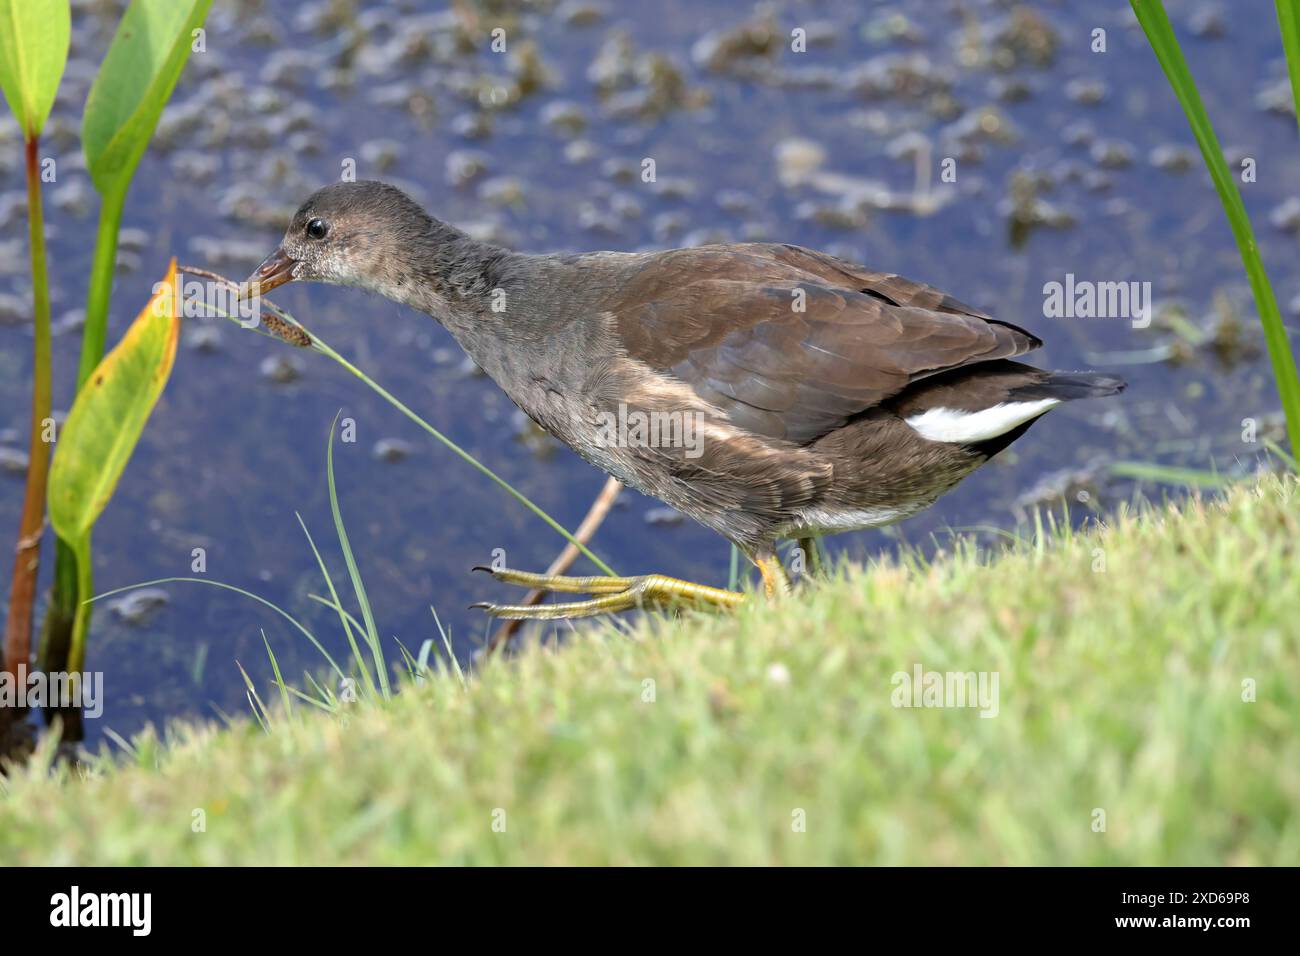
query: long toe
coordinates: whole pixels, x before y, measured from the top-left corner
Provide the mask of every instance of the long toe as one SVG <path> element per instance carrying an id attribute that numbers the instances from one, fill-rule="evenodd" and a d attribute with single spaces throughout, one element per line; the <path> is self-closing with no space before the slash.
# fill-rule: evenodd
<path id="1" fill-rule="evenodd" d="M 735 608 L 746 600 L 743 594 L 657 574 L 626 578 L 567 578 L 496 569 L 492 575 L 503 582 L 552 591 L 587 593 L 595 595 L 592 600 L 544 605 L 501 605 L 484 602 L 473 604 L 472 608 L 481 609 L 494 618 L 513 620 L 546 620 L 583 618 L 634 609 L 711 608 L 723 610 Z"/>
<path id="2" fill-rule="evenodd" d="M 471 606 L 485 611 L 490 617 L 508 620 L 552 620 L 585 618 L 627 610 L 637 606 L 638 595 L 630 591 L 623 591 L 587 601 L 536 605 L 500 605 L 483 602 Z"/>
<path id="3" fill-rule="evenodd" d="M 494 568 L 480 565 L 473 568 L 474 571 L 487 571 L 496 581 L 542 591 L 589 594 L 610 594 L 625 590 L 635 582 L 634 578 L 603 576 L 584 576 L 580 577 L 542 574 L 515 570 L 507 568 Z"/>

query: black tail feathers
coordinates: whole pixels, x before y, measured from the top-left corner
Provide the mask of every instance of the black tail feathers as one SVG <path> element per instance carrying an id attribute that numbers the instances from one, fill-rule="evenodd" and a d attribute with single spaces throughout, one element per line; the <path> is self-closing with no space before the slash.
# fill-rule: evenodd
<path id="1" fill-rule="evenodd" d="M 1123 380 L 1114 376 L 1089 372 L 1066 372 L 1054 371 L 1044 373 L 1043 380 L 1014 388 L 1011 393 L 1014 400 L 1028 400 L 1049 398 L 1065 401 L 1111 396 L 1122 392 L 1127 385 Z"/>

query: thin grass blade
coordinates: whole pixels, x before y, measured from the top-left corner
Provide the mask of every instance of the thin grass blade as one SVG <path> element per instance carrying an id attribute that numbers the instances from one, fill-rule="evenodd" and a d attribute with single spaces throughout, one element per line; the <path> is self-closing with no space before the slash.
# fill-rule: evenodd
<path id="1" fill-rule="evenodd" d="M 334 672 L 343 680 L 347 676 L 329 653 L 310 631 L 296 619 L 274 603 L 258 595 L 233 585 L 218 581 L 203 578 L 187 577 L 168 577 L 139 583 L 111 590 L 94 596 L 88 600 L 94 602 L 119 594 L 151 586 L 174 583 L 196 583 L 229 590 L 262 604 L 275 612 L 291 624 L 308 639 L 314 648 L 319 651 Z"/>
<path id="2" fill-rule="evenodd" d="M 1187 118 L 1226 214 L 1249 280 L 1263 327 L 1272 370 L 1285 414 L 1292 450 L 1300 452 L 1300 378 L 1278 307 L 1237 185 L 1224 157 L 1220 143 L 1208 116 L 1167 14 L 1160 0 L 1130 0 L 1132 8 Z M 1289 67 L 1294 71 L 1296 67 L 1289 56 Z"/>
<path id="3" fill-rule="evenodd" d="M 319 598 L 320 602 L 334 609 L 338 615 L 355 664 L 359 668 L 365 689 L 372 695 L 376 692 L 375 682 L 362 656 L 349 622 L 351 616 L 343 608 L 330 574 L 316 545 L 300 514 L 294 512 L 313 552 L 332 599 L 332 603 Z"/>
<path id="4" fill-rule="evenodd" d="M 384 698 L 390 697 L 390 684 L 381 644 L 372 610 L 350 543 L 342 517 L 338 499 L 333 462 L 334 435 L 341 412 L 336 417 L 330 431 L 327 447 L 327 475 L 330 504 L 337 535 L 365 626 L 365 635 L 374 661 L 380 692 Z"/>

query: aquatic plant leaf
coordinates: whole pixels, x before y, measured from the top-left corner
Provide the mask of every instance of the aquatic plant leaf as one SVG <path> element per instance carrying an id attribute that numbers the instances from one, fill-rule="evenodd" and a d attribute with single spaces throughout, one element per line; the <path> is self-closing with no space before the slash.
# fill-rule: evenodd
<path id="1" fill-rule="evenodd" d="M 87 535 L 109 500 L 173 368 L 179 331 L 178 296 L 175 261 L 171 261 L 166 278 L 115 348 L 106 355 L 78 395 L 57 442 L 57 451 L 50 474 L 48 497 L 51 523 L 60 538 L 72 545 Z"/>
<path id="2" fill-rule="evenodd" d="M 0 86 L 9 105 L 22 127 L 26 138 L 30 140 L 40 133 L 51 110 L 66 63 L 70 39 L 70 6 L 68 0 L 0 0 Z"/>
<path id="3" fill-rule="evenodd" d="M 189 56 L 196 32 L 201 26 L 213 0 L 132 0 L 119 26 L 90 91 L 83 116 L 82 139 L 88 169 L 96 188 L 103 194 L 126 187 L 144 151 Z"/>
<path id="4" fill-rule="evenodd" d="M 1297 110 L 1297 121 L 1300 122 L 1300 0 L 1276 0 L 1275 4 L 1288 70 L 1293 97 Z"/>
<path id="5" fill-rule="evenodd" d="M 1153 50 L 1174 94 L 1184 111 L 1224 210 L 1239 251 L 1261 321 L 1276 386 L 1285 415 L 1292 451 L 1300 450 L 1300 374 L 1243 200 L 1197 88 L 1163 4 L 1157 0 L 1130 0 L 1130 5 Z M 1287 22 L 1283 19 L 1284 41 L 1289 43 Z"/>

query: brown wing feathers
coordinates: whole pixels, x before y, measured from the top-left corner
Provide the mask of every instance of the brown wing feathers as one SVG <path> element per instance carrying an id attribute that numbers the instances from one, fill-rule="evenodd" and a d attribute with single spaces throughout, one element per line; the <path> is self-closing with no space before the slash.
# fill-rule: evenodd
<path id="1" fill-rule="evenodd" d="M 751 244 L 700 248 L 650 255 L 610 310 L 629 356 L 678 377 L 742 427 L 770 437 L 806 444 L 927 376 L 975 363 L 1017 356 L 1040 346 L 1040 340 L 1015 326 L 993 320 L 935 289 L 893 275 L 868 272 L 841 260 L 794 246 Z"/>

